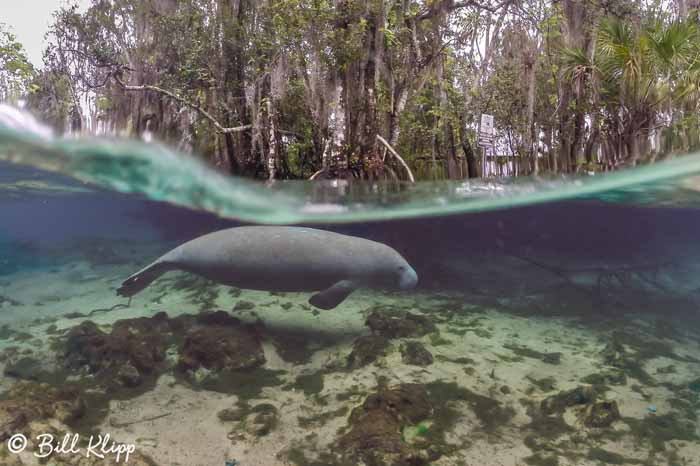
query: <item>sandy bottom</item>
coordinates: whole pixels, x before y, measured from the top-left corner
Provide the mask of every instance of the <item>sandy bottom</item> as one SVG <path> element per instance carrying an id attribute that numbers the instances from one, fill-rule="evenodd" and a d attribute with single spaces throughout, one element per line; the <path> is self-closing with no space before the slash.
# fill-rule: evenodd
<path id="1" fill-rule="evenodd" d="M 50 345 L 60 339 L 61 332 L 89 319 L 107 331 L 116 320 L 151 316 L 162 310 L 172 317 L 209 310 L 224 310 L 247 322 L 262 321 L 267 329 L 303 338 L 318 349 L 298 364 L 285 361 L 272 343 L 263 343 L 267 369 L 278 370 L 283 384 L 263 387 L 258 397 L 245 401 L 251 406 L 265 402 L 277 408 L 277 421 L 268 434 L 255 436 L 245 422 L 221 421 L 216 413 L 237 406 L 238 395 L 193 388 L 167 373 L 161 376 L 153 388 L 132 398 L 109 401 L 109 412 L 96 427 L 123 442 L 134 443 L 139 451 L 161 466 L 224 466 L 235 459 L 242 466 L 309 465 L 320 453 L 328 451 L 347 428 L 350 413 L 381 385 L 393 386 L 403 383 L 452 383 L 497 402 L 500 409 L 511 413 L 502 424 L 486 427 L 473 400 L 451 400 L 449 406 L 459 414 L 443 440 L 456 448 L 429 463 L 435 466 L 460 465 L 476 466 L 641 464 L 700 465 L 700 432 L 697 420 L 700 410 L 693 381 L 700 380 L 700 333 L 697 327 L 671 318 L 662 322 L 650 315 L 630 313 L 588 320 L 578 316 L 550 317 L 508 312 L 507 308 L 472 304 L 470 296 L 450 293 L 387 294 L 361 291 L 354 294 L 336 310 L 315 312 L 307 304 L 308 294 L 276 294 L 242 290 L 237 297 L 226 287 L 199 284 L 198 291 L 176 289 L 183 274 L 169 274 L 133 299 L 129 307 L 113 306 L 126 303 L 113 292 L 123 278 L 133 272 L 135 264 L 101 265 L 79 262 L 0 277 L 0 325 L 6 325 L 0 349 L 39 360 L 48 370 L 61 364 L 62 355 Z M 620 417 L 607 427 L 595 428 L 583 424 L 585 406 L 568 406 L 560 415 L 568 429 L 552 434 L 539 429 L 534 413 L 548 397 L 585 385 L 584 377 L 614 369 L 626 374 L 625 384 L 606 384 L 600 399 L 616 402 Z M 371 364 L 349 371 L 333 370 L 343 365 L 356 338 L 371 333 L 365 322 L 369 308 L 385 304 L 432 319 L 440 333 L 390 340 L 390 349 Z M 641 347 L 626 339 L 622 345 L 640 366 L 615 369 L 604 356 L 614 331 L 636 336 L 653 348 L 638 359 Z M 408 340 L 422 343 L 435 360 L 424 367 L 404 362 L 400 346 Z M 307 391 L 294 384 L 298 376 L 319 374 L 323 385 Z M 7 375 L 0 380 L 0 390 L 7 391 L 17 380 Z M 252 308 L 234 311 L 238 302 L 254 303 Z M 557 361 L 542 356 L 560 352 Z M 638 369 L 652 378 L 640 381 Z M 682 434 L 677 433 L 677 421 L 684 425 Z M 14 359 L 5 357 L 2 369 Z M 652 351 L 660 343 L 658 355 Z"/>

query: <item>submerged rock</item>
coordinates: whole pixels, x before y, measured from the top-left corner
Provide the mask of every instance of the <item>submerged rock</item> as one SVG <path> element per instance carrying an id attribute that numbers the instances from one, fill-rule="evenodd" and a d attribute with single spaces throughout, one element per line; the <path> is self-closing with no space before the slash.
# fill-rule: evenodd
<path id="1" fill-rule="evenodd" d="M 76 430 L 68 425 L 77 422 L 81 422 L 88 412 L 86 405 L 78 389 L 73 387 L 53 388 L 48 385 L 29 381 L 19 381 L 4 394 L 0 404 L 0 463 L 4 466 L 21 466 L 29 464 L 43 464 L 43 462 L 26 462 L 27 456 L 9 452 L 7 440 L 14 434 L 21 433 L 30 439 L 37 439 L 39 435 L 52 435 L 55 442 L 59 442 Z M 80 452 L 62 451 L 54 450 L 49 462 L 53 466 L 96 466 L 121 464 L 126 461 L 123 454 L 120 462 L 116 462 L 113 456 L 108 459 L 94 455 L 86 455 L 86 445 L 79 445 Z M 128 462 L 129 466 L 158 466 L 153 460 L 138 452 L 138 448 L 129 455 Z M 25 455 L 31 450 L 27 449 Z"/>
<path id="2" fill-rule="evenodd" d="M 433 363 L 433 356 L 425 347 L 422 343 L 410 341 L 401 346 L 402 360 L 405 364 L 408 364 L 422 366 L 427 366 Z"/>
<path id="3" fill-rule="evenodd" d="M 110 333 L 101 330 L 94 322 L 86 321 L 71 329 L 65 338 L 64 365 L 70 371 L 76 371 L 94 376 L 85 381 L 106 388 L 141 388 L 147 382 L 153 383 L 161 373 L 172 368 L 173 364 L 166 357 L 166 350 L 177 350 L 177 369 L 188 375 L 201 369 L 215 375 L 224 371 L 241 371 L 258 368 L 266 362 L 260 341 L 259 330 L 255 325 L 247 325 L 223 311 L 201 313 L 197 316 L 185 315 L 171 319 L 164 313 L 159 313 L 150 318 L 125 319 L 115 322 Z"/>
<path id="4" fill-rule="evenodd" d="M 433 409 L 424 386 L 417 384 L 402 384 L 393 388 L 381 387 L 378 392 L 367 397 L 362 405 L 354 409 L 349 417 L 350 431 L 338 439 L 338 446 L 345 461 L 355 464 L 359 462 L 375 466 L 423 466 L 436 459 L 440 455 L 430 450 L 427 444 L 406 442 L 402 435 L 405 427 L 418 424 L 432 415 Z"/>
<path id="5" fill-rule="evenodd" d="M 592 403 L 596 399 L 597 394 L 593 386 L 579 386 L 578 388 L 560 392 L 543 400 L 540 406 L 543 413 L 547 415 L 563 413 L 567 407 Z"/>
<path id="6" fill-rule="evenodd" d="M 95 323 L 87 321 L 70 330 L 67 336 L 65 346 L 65 365 L 70 369 L 79 369 L 86 368 L 89 373 L 94 375 L 101 381 L 110 386 L 117 382 L 123 386 L 133 387 L 140 384 L 144 377 L 155 375 L 165 359 L 166 347 L 164 337 L 169 331 L 167 324 L 167 316 L 160 317 L 123 320 L 115 322 L 111 333 L 106 333 L 99 329 Z"/>
<path id="7" fill-rule="evenodd" d="M 586 409 L 584 417 L 584 424 L 589 427 L 597 427 L 595 428 L 609 427 L 614 422 L 621 419 L 619 409 L 616 401 L 601 401 L 589 405 Z"/>
<path id="8" fill-rule="evenodd" d="M 373 333 L 390 339 L 395 338 L 420 337 L 437 331 L 435 324 L 426 316 L 411 313 L 392 308 L 382 307 L 376 307 L 371 310 L 366 320 L 366 323 Z"/>
<path id="9" fill-rule="evenodd" d="M 48 385 L 29 381 L 20 381 L 15 384 L 3 397 L 0 401 L 0 442 L 4 442 L 11 436 L 26 429 L 30 423 L 52 419 L 56 419 L 61 422 L 70 422 L 80 418 L 85 414 L 86 406 L 77 389 L 68 387 L 60 389 L 53 388 Z"/>
<path id="10" fill-rule="evenodd" d="M 252 407 L 246 403 L 239 403 L 237 408 L 227 408 L 222 410 L 217 413 L 219 420 L 223 422 L 239 422 L 239 428 L 244 427 L 244 431 L 253 436 L 258 437 L 264 436 L 268 434 L 276 427 L 278 420 L 278 410 L 274 405 L 267 403 L 262 403 Z"/>
<path id="11" fill-rule="evenodd" d="M 178 363 L 179 368 L 186 371 L 192 371 L 203 368 L 215 371 L 231 371 L 252 369 L 263 365 L 265 361 L 260 339 L 249 326 L 223 312 L 219 311 L 202 315 L 191 329 L 186 332 Z"/>
<path id="12" fill-rule="evenodd" d="M 372 335 L 358 337 L 353 344 L 353 349 L 347 359 L 347 367 L 350 369 L 358 369 L 374 362 L 380 357 L 384 356 L 389 345 L 389 340 L 382 336 Z"/>
<path id="13" fill-rule="evenodd" d="M 140 385 L 143 379 L 141 375 L 137 369 L 129 363 L 127 363 L 119 368 L 117 375 L 118 380 L 123 386 L 127 387 L 132 388 L 136 387 Z"/>

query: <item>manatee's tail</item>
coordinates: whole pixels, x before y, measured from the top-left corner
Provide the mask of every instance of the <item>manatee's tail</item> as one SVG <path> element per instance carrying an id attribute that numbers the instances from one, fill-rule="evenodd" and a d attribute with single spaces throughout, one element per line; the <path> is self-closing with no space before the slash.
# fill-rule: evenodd
<path id="1" fill-rule="evenodd" d="M 117 290 L 117 295 L 125 297 L 130 297 L 138 293 L 147 287 L 160 276 L 166 272 L 173 269 L 173 265 L 166 262 L 157 261 L 153 263 L 127 278 Z"/>

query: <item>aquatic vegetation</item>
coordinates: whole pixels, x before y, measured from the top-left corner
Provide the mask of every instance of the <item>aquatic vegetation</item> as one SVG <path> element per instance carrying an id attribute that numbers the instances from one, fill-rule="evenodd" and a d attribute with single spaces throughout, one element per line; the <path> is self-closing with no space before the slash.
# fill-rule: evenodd
<path id="1" fill-rule="evenodd" d="M 452 341 L 448 339 L 442 337 L 442 335 L 438 332 L 434 332 L 429 335 L 429 341 L 432 346 L 448 346 L 452 344 Z"/>
<path id="2" fill-rule="evenodd" d="M 323 377 L 323 371 L 317 371 L 311 374 L 297 376 L 297 377 L 294 383 L 289 385 L 289 388 L 302 391 L 305 395 L 309 396 L 316 395 L 322 391 L 324 386 Z"/>
<path id="3" fill-rule="evenodd" d="M 404 342 L 401 347 L 402 361 L 407 364 L 422 366 L 427 366 L 433 363 L 433 356 L 425 347 L 422 343 L 414 341 Z"/>
<path id="4" fill-rule="evenodd" d="M 242 311 L 251 310 L 255 308 L 255 303 L 248 301 L 244 300 L 240 300 L 234 305 L 233 310 L 235 312 Z M 240 294 L 240 290 L 238 290 L 239 295 Z"/>
<path id="5" fill-rule="evenodd" d="M 382 306 L 376 306 L 365 311 L 367 313 L 366 324 L 375 334 L 391 339 L 396 338 L 420 337 L 437 331 L 435 325 L 430 318 L 422 315 L 416 314 L 390 307 Z"/>
<path id="6" fill-rule="evenodd" d="M 339 417 L 343 417 L 348 414 L 349 410 L 348 406 L 343 406 L 335 410 L 321 412 L 318 415 L 306 417 L 302 416 L 297 417 L 297 419 L 299 426 L 306 429 L 316 427 L 322 427 L 331 419 Z"/>
<path id="7" fill-rule="evenodd" d="M 316 352 L 332 344 L 332 340 L 322 335 L 315 335 L 312 339 L 305 332 L 298 333 L 287 331 L 279 331 L 275 329 L 266 329 L 265 334 L 265 338 L 272 343 L 277 353 L 284 361 L 298 365 L 307 364 Z"/>
<path id="8" fill-rule="evenodd" d="M 535 466 L 558 466 L 559 462 L 556 455 L 546 454 L 537 453 L 537 454 L 529 456 L 524 458 L 524 460 L 528 465 Z"/>
<path id="9" fill-rule="evenodd" d="M 598 373 L 590 374 L 582 378 L 581 382 L 592 385 L 600 386 L 600 391 L 605 391 L 605 386 L 610 385 L 623 386 L 627 384 L 627 377 L 624 372 L 618 370 L 614 371 L 605 371 Z"/>
<path id="10" fill-rule="evenodd" d="M 640 461 L 629 458 L 625 458 L 624 456 L 599 448 L 595 447 L 590 449 L 588 453 L 587 458 L 595 461 L 599 461 L 606 465 L 611 464 L 639 464 L 642 462 Z"/>
<path id="11" fill-rule="evenodd" d="M 430 417 L 433 410 L 425 388 L 416 384 L 403 384 L 396 387 L 380 387 L 377 393 L 370 395 L 360 407 L 354 409 L 350 415 L 349 422 L 352 430 L 338 439 L 338 445 L 345 459 L 360 460 L 368 464 L 387 466 L 427 465 L 431 461 L 438 458 L 440 454 L 429 449 L 429 445 L 419 443 L 409 444 L 402 439 L 403 427 L 416 424 Z"/>
<path id="12" fill-rule="evenodd" d="M 6 376 L 27 380 L 41 381 L 46 382 L 52 378 L 51 374 L 46 370 L 38 359 L 30 357 L 21 357 L 23 358 L 11 361 L 5 366 L 3 373 Z"/>
<path id="13" fill-rule="evenodd" d="M 556 380 L 552 377 L 547 377 L 540 379 L 535 379 L 527 375 L 527 379 L 536 387 L 543 392 L 548 392 L 553 391 L 556 387 Z"/>
<path id="14" fill-rule="evenodd" d="M 607 343 L 604 349 L 602 350 L 601 355 L 605 364 L 612 366 L 623 371 L 625 375 L 633 378 L 646 385 L 652 385 L 656 384 L 655 379 L 644 370 L 643 365 L 645 359 L 641 357 L 642 353 L 635 353 L 631 354 L 622 343 L 614 339 Z"/>
<path id="15" fill-rule="evenodd" d="M 573 389 L 560 392 L 541 401 L 540 408 L 545 415 L 559 414 L 563 413 L 566 408 L 578 405 L 585 405 L 591 403 L 597 399 L 598 395 L 593 386 L 580 386 Z"/>
<path id="16" fill-rule="evenodd" d="M 546 363 L 555 365 L 560 364 L 561 352 L 543 353 L 526 347 L 509 344 L 505 344 L 503 347 L 512 351 L 519 356 L 541 360 L 541 361 Z"/>
<path id="17" fill-rule="evenodd" d="M 509 406 L 503 406 L 503 403 L 497 400 L 474 392 L 453 382 L 448 383 L 438 381 L 427 384 L 426 387 L 432 400 L 457 401 L 465 401 L 479 420 L 485 432 L 491 433 L 504 426 L 512 419 L 515 414 L 515 410 Z M 436 426 L 432 431 L 434 432 L 438 431 Z M 441 426 L 444 428 L 448 426 Z"/>
<path id="18" fill-rule="evenodd" d="M 584 424 L 589 427 L 602 428 L 611 426 L 616 421 L 620 420 L 621 418 L 620 412 L 616 401 L 605 401 L 595 402 L 588 405 L 584 414 L 583 419 Z"/>
<path id="19" fill-rule="evenodd" d="M 623 421 L 629 425 L 632 434 L 639 444 L 649 444 L 654 451 L 661 451 L 665 450 L 666 442 L 674 440 L 696 441 L 700 439 L 696 430 L 696 424 L 686 419 L 682 419 L 676 414 L 671 413 L 662 415 L 649 415 L 640 420 L 632 418 L 623 418 Z"/>
<path id="20" fill-rule="evenodd" d="M 389 340 L 383 336 L 375 335 L 368 335 L 357 338 L 353 343 L 353 348 L 347 358 L 347 367 L 350 369 L 356 369 L 365 366 L 374 362 L 379 358 L 385 355 L 390 345 Z"/>
<path id="21" fill-rule="evenodd" d="M 29 340 L 34 338 L 32 334 L 25 332 L 16 330 L 9 327 L 9 325 L 5 325 L 0 328 L 0 340 L 6 340 L 11 339 L 19 342 Z"/>
<path id="22" fill-rule="evenodd" d="M 689 389 L 695 392 L 700 392 L 700 378 L 698 378 L 698 379 L 689 383 L 688 386 Z"/>

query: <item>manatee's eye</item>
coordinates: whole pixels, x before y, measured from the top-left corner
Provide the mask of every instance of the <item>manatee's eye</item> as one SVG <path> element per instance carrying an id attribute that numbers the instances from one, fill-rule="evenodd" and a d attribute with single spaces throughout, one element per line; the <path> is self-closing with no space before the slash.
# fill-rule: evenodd
<path id="1" fill-rule="evenodd" d="M 400 266 L 396 269 L 400 272 L 404 272 L 406 270 L 405 266 Z"/>

